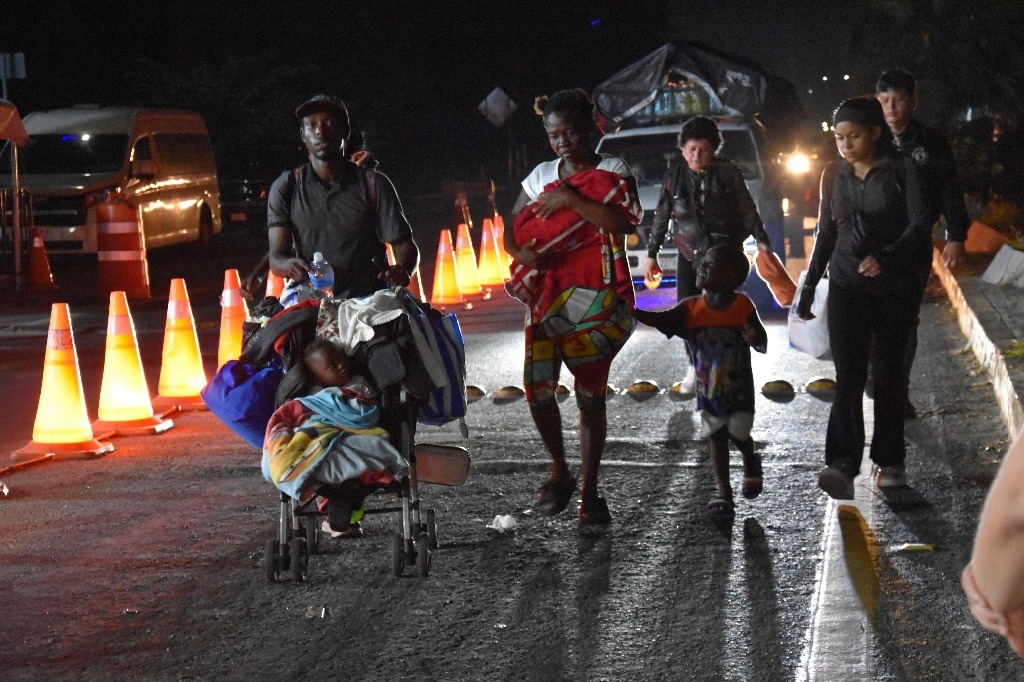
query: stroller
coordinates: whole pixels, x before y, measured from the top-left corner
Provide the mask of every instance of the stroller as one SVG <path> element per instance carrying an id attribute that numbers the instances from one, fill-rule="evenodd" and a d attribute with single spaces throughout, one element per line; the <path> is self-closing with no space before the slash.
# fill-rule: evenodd
<path id="1" fill-rule="evenodd" d="M 368 379 L 379 392 L 379 424 L 386 432 L 388 441 L 408 464 L 408 469 L 370 490 L 370 498 L 381 494 L 390 498 L 390 503 L 380 506 L 365 504 L 363 514 L 398 514 L 398 528 L 391 538 L 391 567 L 395 576 L 402 577 L 409 566 L 424 577 L 430 574 L 433 552 L 439 548 L 435 510 L 422 506 L 418 483 L 463 486 L 468 476 L 470 458 L 466 447 L 415 444 L 416 423 L 438 424 L 459 419 L 463 437 L 469 439 L 465 423 L 465 358 L 461 334 L 455 315 L 443 315 L 403 292 L 384 291 L 373 295 L 387 306 L 401 305 L 402 314 L 381 316 L 390 319 L 372 326 L 372 337 L 356 344 L 349 358 L 354 372 Z M 339 331 L 344 335 L 348 317 L 337 313 L 349 302 L 328 299 L 318 304 L 298 305 L 283 310 L 257 331 L 245 346 L 249 359 L 258 363 L 278 354 L 286 371 L 274 399 L 276 408 L 299 396 L 309 387 L 302 383 L 302 350 L 316 338 L 330 338 Z M 264 556 L 267 581 L 280 582 L 289 576 L 298 583 L 307 580 L 311 556 L 321 550 L 325 513 L 318 494 L 298 496 L 280 486 L 276 535 L 265 543 Z"/>

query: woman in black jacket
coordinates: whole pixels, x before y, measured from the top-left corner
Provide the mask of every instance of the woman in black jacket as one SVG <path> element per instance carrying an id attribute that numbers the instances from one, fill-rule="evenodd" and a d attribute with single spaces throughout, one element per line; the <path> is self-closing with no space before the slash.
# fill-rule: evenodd
<path id="1" fill-rule="evenodd" d="M 722 145 L 721 132 L 713 119 L 698 115 L 684 122 L 678 137 L 678 145 L 685 163 L 679 164 L 663 185 L 655 211 L 645 264 L 645 278 L 649 281 L 661 272 L 656 259 L 672 219 L 673 239 L 677 248 L 676 284 L 678 301 L 702 293 L 696 284 L 696 268 L 701 256 L 714 246 L 725 244 L 741 249 L 746 237 L 753 236 L 761 250 L 771 252 L 770 241 L 739 168 L 731 162 L 716 156 Z M 681 394 L 691 394 L 695 391 L 696 373 L 691 361 L 681 385 Z"/>
<path id="2" fill-rule="evenodd" d="M 803 319 L 813 319 L 810 309 L 817 285 L 828 267 L 829 287 L 827 306 L 830 344 L 836 368 L 836 394 L 831 409 L 826 438 L 826 467 L 819 472 L 818 486 L 836 500 L 854 498 L 853 478 L 859 473 L 865 439 L 862 400 L 869 364 L 869 346 L 875 344 L 871 365 L 874 383 L 874 429 L 869 456 L 878 468 L 875 479 L 879 488 L 906 486 L 902 375 L 900 370 L 905 343 L 915 323 L 917 306 L 922 294 L 915 272 L 916 256 L 930 238 L 930 221 L 923 184 L 913 164 L 897 154 L 880 105 L 875 98 L 859 97 L 844 101 L 833 113 L 834 134 L 841 159 L 833 162 L 822 173 L 818 227 L 813 252 L 796 313 Z"/>
<path id="3" fill-rule="evenodd" d="M 678 144 L 685 162 L 678 165 L 676 172 L 668 177 L 661 191 L 655 212 L 645 265 L 645 274 L 649 280 L 660 270 L 656 258 L 668 229 L 670 218 L 673 222 L 673 238 L 678 250 L 677 265 L 677 300 L 701 294 L 695 283 L 696 261 L 713 246 L 724 243 L 741 247 L 746 238 L 753 236 L 762 250 L 771 251 L 770 241 L 738 166 L 716 156 L 722 145 L 721 132 L 713 119 L 699 115 L 685 122 L 678 136 Z"/>

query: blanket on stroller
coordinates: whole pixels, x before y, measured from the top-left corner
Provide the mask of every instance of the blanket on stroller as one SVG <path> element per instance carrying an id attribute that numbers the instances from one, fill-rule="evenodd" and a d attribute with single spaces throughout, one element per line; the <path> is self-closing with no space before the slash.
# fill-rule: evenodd
<path id="1" fill-rule="evenodd" d="M 306 499 L 314 493 L 316 483 L 337 483 L 357 478 L 368 484 L 386 484 L 408 469 L 408 462 L 390 442 L 384 429 L 377 426 L 379 415 L 378 407 L 341 388 L 331 387 L 317 393 L 286 402 L 273 415 L 268 424 L 264 443 L 261 467 L 265 479 L 295 499 Z"/>

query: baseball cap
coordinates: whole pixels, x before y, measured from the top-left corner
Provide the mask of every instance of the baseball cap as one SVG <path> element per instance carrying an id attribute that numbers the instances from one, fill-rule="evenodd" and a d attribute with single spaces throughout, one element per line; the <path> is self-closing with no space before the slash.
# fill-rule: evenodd
<path id="1" fill-rule="evenodd" d="M 347 108 L 343 101 L 335 97 L 324 94 L 317 94 L 299 106 L 295 111 L 296 118 L 300 120 L 310 113 L 316 111 L 328 111 L 343 119 L 349 125 L 349 117 Z"/>

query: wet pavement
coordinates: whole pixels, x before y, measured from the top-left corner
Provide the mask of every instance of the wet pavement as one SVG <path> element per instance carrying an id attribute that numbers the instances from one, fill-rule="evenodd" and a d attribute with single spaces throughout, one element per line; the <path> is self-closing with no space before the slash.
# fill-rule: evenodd
<path id="1" fill-rule="evenodd" d="M 933 297 L 928 305 L 920 375 L 922 419 L 910 424 L 912 490 L 900 497 L 883 496 L 866 477 L 858 480 L 856 503 L 839 505 L 823 499 L 812 487 L 828 408 L 801 392 L 791 404 L 758 403 L 758 424 L 785 423 L 786 433 L 758 432 L 775 490 L 753 503 L 731 545 L 706 532 L 701 514 L 709 481 L 693 415 L 661 392 L 638 411 L 623 409 L 632 399 L 617 395 L 605 465 L 617 516 L 614 541 L 577 542 L 563 521 L 545 522 L 520 512 L 545 466 L 523 403 L 502 405 L 492 398 L 499 385 L 518 382 L 520 306 L 503 295 L 458 308 L 463 328 L 492 355 L 473 358 L 471 382 L 480 382 L 492 397 L 473 405 L 474 473 L 470 489 L 440 493 L 434 498 L 450 541 L 429 591 L 451 590 L 427 606 L 424 591 L 405 582 L 389 593 L 390 580 L 357 561 L 328 572 L 343 556 L 335 549 L 322 558 L 312 587 L 297 589 L 293 611 L 263 587 L 251 537 L 266 532 L 265 499 L 256 504 L 241 473 L 252 454 L 238 447 L 221 451 L 187 433 L 190 427 L 209 435 L 218 425 L 207 415 L 181 415 L 183 427 L 159 437 L 175 455 L 168 462 L 176 478 L 157 479 L 163 455 L 132 452 L 131 446 L 94 464 L 78 483 L 100 490 L 107 475 L 133 487 L 108 490 L 98 512 L 82 511 L 84 523 L 107 531 L 65 559 L 89 578 L 66 585 L 41 567 L 48 557 L 62 555 L 43 538 L 27 555 L 16 554 L 21 541 L 6 540 L 11 575 L 21 584 L 8 603 L 28 605 L 32 581 L 82 600 L 71 604 L 45 599 L 46 615 L 59 612 L 72 631 L 17 621 L 25 629 L 0 631 L 18 679 L 100 678 L 105 671 L 137 672 L 126 651 L 104 664 L 104 609 L 124 640 L 142 639 L 135 653 L 150 679 L 234 679 L 258 669 L 255 647 L 271 648 L 275 639 L 254 632 L 247 647 L 232 628 L 248 620 L 280 628 L 281 638 L 303 661 L 267 663 L 266 674 L 331 673 L 329 655 L 293 639 L 296 634 L 321 642 L 313 626 L 346 643 L 384 622 L 394 644 L 369 648 L 374 657 L 351 663 L 352 679 L 641 679 L 714 679 L 899 680 L 1023 679 L 1020 664 L 999 639 L 979 632 L 956 589 L 957 574 L 969 550 L 971 521 L 1005 447 L 1004 436 L 1020 427 L 1019 368 L 1003 356 L 1023 318 L 1016 292 L 982 283 L 980 258 L 957 277 L 935 266 L 964 338 L 945 335 L 946 303 Z M 47 471 L 43 468 L 4 475 L 17 483 L 10 504 L 44 503 L 32 518 L 9 506 L 13 531 L 45 533 L 68 525 L 62 509 L 79 509 L 73 474 L 61 474 L 56 489 L 46 489 Z M 47 329 L 45 296 L 3 308 L 0 335 L 4 350 L 41 343 Z M 655 368 L 660 377 L 679 376 L 678 358 L 667 360 L 664 345 L 643 346 L 612 369 L 619 387 Z M 154 285 L 154 300 L 131 307 L 145 355 L 156 356 L 166 308 Z M 829 371 L 830 365 L 786 354 L 758 369 L 758 382 L 787 373 L 797 386 Z M 218 311 L 216 285 L 190 288 L 203 347 L 215 349 Z M 73 306 L 75 332 L 95 347 L 105 331 L 106 306 L 82 301 Z M 952 386 L 976 406 L 998 403 L 999 420 L 983 421 L 976 412 L 960 414 L 943 388 Z M 524 528 L 511 536 L 481 535 L 482 526 L 498 511 L 513 513 Z M 111 582 L 129 581 L 126 590 L 111 589 L 106 608 L 93 595 L 109 567 Z M 372 565 L 383 564 L 383 538 L 369 537 L 365 551 Z M 219 504 L 237 525 L 227 537 L 209 511 Z M 460 442 L 456 432 L 446 427 L 423 432 L 434 441 Z M 195 591 L 210 600 L 190 612 L 177 598 Z M 164 514 L 135 521 L 145 510 L 128 508 L 144 498 Z M 663 291 L 644 295 L 645 308 L 671 303 Z M 770 323 L 774 349 L 785 343 L 784 327 Z M 186 541 L 176 554 L 166 536 L 177 529 Z M 973 448 L 972 429 L 992 448 L 955 454 Z M 150 590 L 173 600 L 160 606 Z M 225 641 L 202 642 L 221 630 Z M 29 424 L 8 427 L 25 436 Z M 564 408 L 571 429 L 571 400 Z"/>

